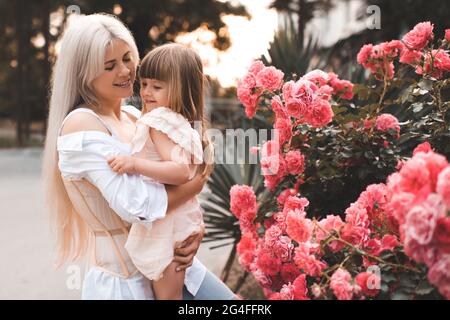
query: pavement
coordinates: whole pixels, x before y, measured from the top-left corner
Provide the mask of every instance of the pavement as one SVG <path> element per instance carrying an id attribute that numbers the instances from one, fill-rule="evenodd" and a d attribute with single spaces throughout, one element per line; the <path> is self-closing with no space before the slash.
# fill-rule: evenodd
<path id="1" fill-rule="evenodd" d="M 84 266 L 75 264 L 64 266 L 57 270 L 53 267 L 54 255 L 54 240 L 47 214 L 43 206 L 43 192 L 41 174 L 41 165 L 42 149 L 38 148 L 28 149 L 10 149 L 0 150 L 0 212 L 3 219 L 0 225 L 0 254 L 1 258 L 0 269 L 0 299 L 56 299 L 60 300 L 79 299 L 81 294 L 80 285 L 74 276 L 84 274 Z M 226 247 L 210 250 L 211 245 L 204 243 L 200 248 L 197 256 L 210 271 L 219 276 L 232 247 Z"/>

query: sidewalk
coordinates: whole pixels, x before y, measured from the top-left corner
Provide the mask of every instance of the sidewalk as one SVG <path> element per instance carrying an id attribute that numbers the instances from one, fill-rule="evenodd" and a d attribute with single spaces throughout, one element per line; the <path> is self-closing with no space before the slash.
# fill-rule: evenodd
<path id="1" fill-rule="evenodd" d="M 0 284 L 0 299 L 80 299 L 81 291 L 76 289 L 70 290 L 66 284 L 70 279 L 74 269 L 63 266 L 60 270 L 55 270 L 52 265 L 53 240 L 49 228 L 49 223 L 46 213 L 43 208 L 42 191 L 40 173 L 42 149 L 12 149 L 10 150 L 0 150 L 0 208 L 3 220 L 0 226 L 0 253 L 2 260 L 0 267 L 0 273 L 2 277 Z M 232 247 L 226 247 L 213 250 L 209 250 L 210 244 L 203 244 L 200 248 L 197 256 L 206 266 L 211 271 L 219 275 Z M 80 268 L 81 272 L 84 272 L 84 268 Z"/>

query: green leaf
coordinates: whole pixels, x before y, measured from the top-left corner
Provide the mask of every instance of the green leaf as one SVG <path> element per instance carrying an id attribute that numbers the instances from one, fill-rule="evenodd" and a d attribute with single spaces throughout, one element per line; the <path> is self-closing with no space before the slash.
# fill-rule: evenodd
<path id="1" fill-rule="evenodd" d="M 418 85 L 421 89 L 429 91 L 432 90 L 434 82 L 428 79 L 422 79 L 418 84 Z"/>
<path id="2" fill-rule="evenodd" d="M 435 288 L 427 281 L 422 281 L 417 288 L 416 287 L 415 293 L 419 295 L 426 295 L 432 292 Z"/>
<path id="3" fill-rule="evenodd" d="M 394 300 L 410 300 L 411 298 L 411 294 L 408 293 L 401 290 L 398 290 L 391 295 L 391 299 Z"/>
<path id="4" fill-rule="evenodd" d="M 411 104 L 411 108 L 412 108 L 414 113 L 416 113 L 420 112 L 423 108 L 423 103 L 419 102 L 418 102 Z"/>

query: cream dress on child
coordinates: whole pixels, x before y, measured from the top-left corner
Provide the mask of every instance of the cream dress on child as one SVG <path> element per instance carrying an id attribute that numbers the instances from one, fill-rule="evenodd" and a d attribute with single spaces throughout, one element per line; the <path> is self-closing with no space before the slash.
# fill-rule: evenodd
<path id="1" fill-rule="evenodd" d="M 198 199 L 194 197 L 174 210 L 169 211 L 165 217 L 152 223 L 151 225 L 134 224 L 133 223 L 125 246 L 134 264 L 141 273 L 151 280 L 158 280 L 162 278 L 163 272 L 172 261 L 174 257 L 173 250 L 192 234 L 201 231 L 203 227 L 203 215 Z M 181 115 L 165 107 L 158 107 L 140 117 L 136 123 L 136 133 L 132 141 L 132 156 L 158 161 L 162 160 L 156 149 L 152 140 L 149 133 L 149 128 L 154 128 L 164 133 L 175 143 L 181 147 L 181 154 L 187 159 L 195 160 L 194 164 L 202 164 L 202 146 L 199 133 L 193 129 L 187 120 Z M 196 166 L 191 165 L 189 180 L 195 176 Z"/>

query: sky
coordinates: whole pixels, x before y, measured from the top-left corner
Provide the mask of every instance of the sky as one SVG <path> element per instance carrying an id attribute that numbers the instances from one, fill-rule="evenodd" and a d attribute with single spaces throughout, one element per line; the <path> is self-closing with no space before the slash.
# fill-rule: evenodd
<path id="1" fill-rule="evenodd" d="M 182 43 L 189 45 L 196 49 L 203 61 L 205 73 L 214 78 L 218 79 L 223 87 L 228 87 L 235 86 L 238 78 L 242 77 L 253 60 L 266 53 L 270 43 L 273 39 L 274 34 L 278 24 L 278 18 L 275 10 L 267 8 L 272 0 L 240 0 L 235 2 L 245 5 L 252 18 L 249 19 L 242 17 L 227 15 L 222 18 L 224 22 L 228 27 L 231 41 L 231 47 L 225 51 L 221 52 L 213 48 L 211 44 L 214 38 L 214 33 L 201 29 L 195 32 L 179 36 L 176 41 Z"/>

